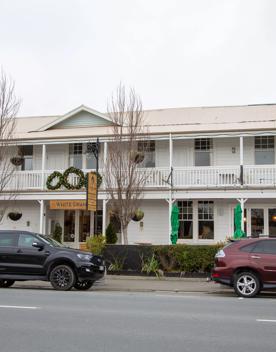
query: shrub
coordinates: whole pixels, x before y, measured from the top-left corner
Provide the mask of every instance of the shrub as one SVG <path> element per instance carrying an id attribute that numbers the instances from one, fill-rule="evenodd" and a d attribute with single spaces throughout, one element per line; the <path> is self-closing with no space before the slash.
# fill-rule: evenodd
<path id="1" fill-rule="evenodd" d="M 118 239 L 115 229 L 112 223 L 109 223 L 109 224 L 106 229 L 106 243 L 109 244 L 116 244 L 116 243 Z"/>
<path id="2" fill-rule="evenodd" d="M 172 271 L 195 272 L 210 272 L 214 264 L 214 258 L 216 253 L 221 246 L 222 245 L 191 245 L 180 244 L 172 246 L 155 246 L 154 252 L 161 267 L 165 271 Z"/>
<path id="3" fill-rule="evenodd" d="M 87 247 L 93 254 L 98 255 L 102 254 L 106 244 L 106 240 L 104 236 L 100 235 L 95 235 L 86 239 L 86 245 Z"/>
<path id="4" fill-rule="evenodd" d="M 53 234 L 51 236 L 53 239 L 60 243 L 62 242 L 62 228 L 59 223 L 56 223 L 55 226 Z"/>
<path id="5" fill-rule="evenodd" d="M 159 277 L 160 275 L 159 263 L 154 254 L 153 253 L 151 257 L 146 257 L 145 260 L 143 255 L 141 255 L 141 265 L 142 267 L 141 272 L 145 272 L 148 274 L 153 273 L 157 276 Z"/>

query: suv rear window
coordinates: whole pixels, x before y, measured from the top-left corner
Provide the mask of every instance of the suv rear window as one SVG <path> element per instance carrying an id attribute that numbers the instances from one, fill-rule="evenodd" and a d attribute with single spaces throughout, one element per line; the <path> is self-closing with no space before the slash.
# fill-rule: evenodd
<path id="1" fill-rule="evenodd" d="M 245 252 L 252 252 L 256 245 L 256 242 L 252 243 L 251 243 L 240 248 L 240 251 Z"/>
<path id="2" fill-rule="evenodd" d="M 276 254 L 276 240 L 262 240 L 264 241 L 259 241 L 256 245 L 252 252 L 255 253 L 273 254 Z"/>

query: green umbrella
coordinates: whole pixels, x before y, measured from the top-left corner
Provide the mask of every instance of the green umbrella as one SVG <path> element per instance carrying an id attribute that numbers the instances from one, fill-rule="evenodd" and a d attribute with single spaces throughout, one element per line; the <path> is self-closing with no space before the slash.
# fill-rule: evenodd
<path id="1" fill-rule="evenodd" d="M 177 206 L 175 205 L 173 205 L 171 213 L 171 240 L 172 244 L 176 244 L 177 242 L 178 237 L 179 221 L 179 210 Z"/>
<path id="2" fill-rule="evenodd" d="M 234 219 L 235 227 L 234 238 L 237 239 L 244 237 L 245 237 L 245 235 L 244 230 L 243 232 L 241 228 L 242 220 L 242 212 L 241 205 L 239 204 L 235 207 L 234 212 Z"/>

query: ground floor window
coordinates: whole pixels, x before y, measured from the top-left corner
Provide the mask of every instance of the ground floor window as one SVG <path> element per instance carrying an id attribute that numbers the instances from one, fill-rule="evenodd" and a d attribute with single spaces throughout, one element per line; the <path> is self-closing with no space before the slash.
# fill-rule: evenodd
<path id="1" fill-rule="evenodd" d="M 264 209 L 260 208 L 252 208 L 251 211 L 251 236 L 254 237 L 258 237 L 259 235 L 264 233 Z"/>
<path id="2" fill-rule="evenodd" d="M 64 242 L 74 242 L 75 238 L 75 210 L 65 210 L 64 213 Z"/>
<path id="3" fill-rule="evenodd" d="M 193 202 L 191 201 L 178 201 L 179 215 L 179 229 L 178 238 L 181 239 L 192 239 L 193 237 Z"/>
<path id="4" fill-rule="evenodd" d="M 79 222 L 79 242 L 85 242 L 87 237 L 90 236 L 90 211 L 80 211 Z"/>
<path id="5" fill-rule="evenodd" d="M 214 239 L 214 202 L 212 201 L 199 201 L 198 204 L 198 238 L 201 239 Z"/>
<path id="6" fill-rule="evenodd" d="M 269 215 L 269 237 L 276 237 L 276 209 L 274 208 L 272 208 L 268 210 L 269 212 L 268 217 Z"/>

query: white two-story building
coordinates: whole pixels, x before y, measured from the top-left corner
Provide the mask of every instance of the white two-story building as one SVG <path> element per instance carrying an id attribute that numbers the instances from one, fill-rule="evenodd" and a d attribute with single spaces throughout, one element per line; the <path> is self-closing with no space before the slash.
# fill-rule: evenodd
<path id="1" fill-rule="evenodd" d="M 144 218 L 137 222 L 131 221 L 128 231 L 130 243 L 142 243 L 165 244 L 170 242 L 170 213 L 173 202 L 178 203 L 180 225 L 178 242 L 193 243 L 214 243 L 223 240 L 234 233 L 234 208 L 240 202 L 244 211 L 244 229 L 249 236 L 264 233 L 276 237 L 276 159 L 275 146 L 276 124 L 276 105 L 257 105 L 253 106 L 178 108 L 145 111 L 145 119 L 149 130 L 151 142 L 141 165 L 147 172 L 148 176 L 141 207 L 144 213 Z M 72 246 L 77 247 L 91 234 L 104 232 L 110 220 L 110 210 L 108 204 L 108 195 L 105 191 L 104 182 L 100 186 L 97 219 L 97 229 L 95 229 L 95 214 L 82 208 L 54 209 L 50 208 L 50 200 L 84 200 L 86 196 L 85 190 L 48 190 L 46 186 L 47 177 L 54 171 L 63 171 L 71 165 L 86 171 L 96 169 L 95 157 L 87 152 L 87 144 L 95 142 L 99 137 L 100 145 L 99 170 L 103 170 L 108 151 L 108 145 L 112 131 L 110 120 L 107 116 L 84 106 L 82 106 L 62 116 L 30 117 L 18 118 L 14 141 L 24 159 L 1 195 L 1 204 L 8 208 L 0 224 L 0 229 L 18 229 L 51 234 L 57 222 L 61 225 L 63 233 L 63 241 Z M 16 221 L 9 218 L 10 211 L 22 214 L 21 218 Z M 13 200 L 7 201 L 9 191 L 13 194 Z"/>

